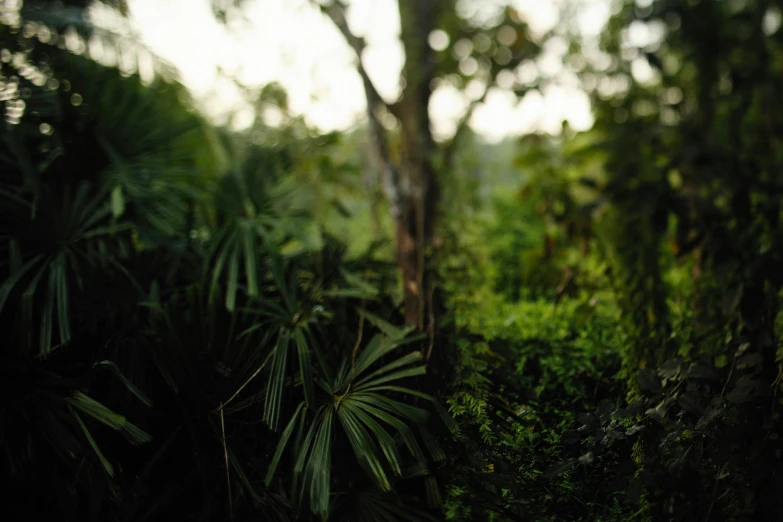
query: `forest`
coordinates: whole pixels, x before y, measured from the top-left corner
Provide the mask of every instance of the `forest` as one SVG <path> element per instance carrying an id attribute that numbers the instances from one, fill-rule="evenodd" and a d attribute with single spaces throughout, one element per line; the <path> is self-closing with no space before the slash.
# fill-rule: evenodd
<path id="1" fill-rule="evenodd" d="M 0 331 L 0 449 L 4 520 L 52 519 L 83 522 L 204 521 L 783 521 L 783 169 L 783 3 L 778 0 L 608 0 L 610 16 L 596 38 L 585 38 L 573 20 L 580 1 L 560 1 L 560 23 L 548 33 L 535 32 L 510 0 L 397 0 L 403 56 L 398 99 L 382 94 L 366 69 L 366 40 L 353 30 L 344 0 L 308 0 L 353 51 L 368 110 L 353 130 L 321 132 L 290 108 L 288 92 L 275 82 L 248 93 L 257 116 L 272 108 L 284 117 L 273 126 L 260 117 L 241 130 L 209 120 L 171 66 L 123 28 L 129 15 L 126 0 L 0 0 Z M 588 130 L 535 131 L 493 142 L 471 128 L 471 118 L 495 88 L 521 99 L 559 81 L 537 63 L 555 39 L 563 45 L 563 65 L 590 99 L 594 122 Z M 470 99 L 449 137 L 433 134 L 432 94 L 445 85 Z M 218 25 L 260 0 L 213 0 L 211 10 Z"/>

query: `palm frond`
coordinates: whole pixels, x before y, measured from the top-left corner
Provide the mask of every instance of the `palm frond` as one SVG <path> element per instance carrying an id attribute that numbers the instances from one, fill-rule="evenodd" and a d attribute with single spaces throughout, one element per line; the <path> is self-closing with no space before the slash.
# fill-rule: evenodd
<path id="1" fill-rule="evenodd" d="M 329 505 L 327 483 L 313 479 L 316 468 L 327 475 L 327 453 L 333 450 L 316 445 L 319 440 L 332 440 L 323 433 L 326 428 L 331 433 L 332 415 L 336 416 L 340 429 L 334 434 L 345 438 L 353 450 L 355 461 L 368 472 L 382 492 L 392 488 L 392 476 L 401 477 L 405 466 L 399 443 L 407 449 L 408 457 L 421 466 L 426 466 L 427 459 L 412 428 L 418 426 L 420 433 L 429 415 L 428 411 L 386 396 L 390 392 L 402 394 L 407 393 L 432 400 L 430 396 L 405 387 L 391 384 L 424 373 L 424 367 L 420 365 L 421 357 L 418 353 L 404 355 L 375 369 L 373 365 L 378 363 L 382 357 L 404 344 L 405 338 L 393 339 L 378 333 L 357 357 L 353 369 L 346 358 L 334 381 L 324 389 L 331 395 L 320 394 L 314 401 L 323 403 L 312 416 L 307 414 L 308 401 L 301 402 L 282 433 L 266 479 L 269 484 L 296 425 L 304 423 L 306 435 L 303 440 L 294 450 L 297 456 L 294 471 L 294 495 L 300 499 L 308 498 L 313 513 L 324 514 Z M 422 439 L 436 461 L 442 458 L 442 452 L 424 431 Z M 303 334 L 299 345 L 301 350 L 305 342 Z"/>

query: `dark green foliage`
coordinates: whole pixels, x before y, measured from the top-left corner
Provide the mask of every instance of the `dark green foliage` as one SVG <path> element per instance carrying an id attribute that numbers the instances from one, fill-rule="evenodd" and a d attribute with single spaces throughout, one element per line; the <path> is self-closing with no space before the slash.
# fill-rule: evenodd
<path id="1" fill-rule="evenodd" d="M 464 350 L 459 383 L 450 402 L 479 451 L 494 463 L 520 458 L 505 486 L 492 486 L 463 476 L 447 501 L 452 519 L 465 520 L 493 510 L 500 519 L 621 520 L 780 520 L 783 510 L 776 488 L 780 488 L 780 328 L 781 262 L 780 157 L 776 144 L 780 130 L 780 5 L 776 2 L 653 1 L 649 7 L 625 1 L 602 36 L 601 48 L 609 57 L 608 66 L 583 69 L 585 85 L 593 85 L 597 128 L 579 139 L 588 141 L 589 153 L 573 140 L 560 146 L 569 162 L 545 146 L 539 149 L 548 160 L 531 169 L 547 172 L 552 162 L 560 166 L 533 187 L 545 203 L 548 185 L 560 203 L 543 211 L 543 218 L 558 225 L 553 235 L 523 200 L 503 202 L 497 222 L 462 244 L 475 245 L 474 259 L 466 263 L 456 256 L 449 266 L 451 277 L 478 283 L 479 292 L 451 286 L 456 314 L 467 313 L 461 326 L 480 338 Z M 523 383 L 538 383 L 532 391 L 544 390 L 552 378 L 563 385 L 545 398 L 550 443 L 530 452 L 513 437 L 503 460 L 498 449 L 512 431 L 488 412 L 531 401 Z M 587 332 L 609 330 L 607 350 L 621 358 L 597 356 L 592 366 L 620 377 L 590 397 L 580 387 L 587 369 L 580 365 L 582 349 L 574 333 L 553 344 L 549 327 L 558 322 L 540 312 L 548 307 L 564 315 L 565 331 Z M 573 256 L 579 245 L 569 241 L 567 214 L 578 184 L 570 172 L 569 160 L 589 174 L 593 203 L 585 198 L 592 247 L 587 255 Z M 556 291 L 554 274 L 565 265 L 546 251 L 563 253 L 582 275 L 569 293 Z M 633 23 L 663 27 L 662 40 L 634 46 L 626 32 Z M 509 361 L 525 360 L 528 334 L 546 349 L 530 357 L 520 374 L 510 374 Z M 579 303 L 592 302 L 613 320 L 580 322 Z M 471 271 L 471 263 L 486 262 L 486 250 L 504 263 Z M 650 80 L 642 77 L 638 60 L 646 61 L 654 72 Z M 560 507 L 534 511 L 554 497 Z M 560 240 L 541 245 L 542 231 Z M 503 338 L 504 353 L 490 341 Z M 521 331 L 515 325 L 519 320 L 529 325 Z M 570 490 L 572 502 L 559 495 Z"/>
<path id="2" fill-rule="evenodd" d="M 642 55 L 659 74 L 659 83 L 635 81 L 632 74 L 628 93 L 599 105 L 599 131 L 608 138 L 607 168 L 613 174 L 606 186 L 615 214 L 607 228 L 607 240 L 612 243 L 618 300 L 628 313 L 631 345 L 626 358 L 629 376 L 637 372 L 630 366 L 646 362 L 635 390 L 656 399 L 645 415 L 662 423 L 640 432 L 639 453 L 645 475 L 643 490 L 658 510 L 670 505 L 672 519 L 776 520 L 783 516 L 779 500 L 760 485 L 779 483 L 776 466 L 780 448 L 774 433 L 779 420 L 778 388 L 779 332 L 775 325 L 782 281 L 775 267 L 781 258 L 780 157 L 774 144 L 779 130 L 780 69 L 778 63 L 782 49 L 779 29 L 770 25 L 781 8 L 774 2 L 682 2 L 654 2 L 646 10 L 627 5 L 611 22 L 603 44 L 610 53 L 619 49 L 619 29 L 631 23 L 665 23 L 668 29 L 664 43 L 646 47 Z M 632 68 L 629 60 L 619 59 L 607 74 L 628 74 Z M 668 380 L 660 398 L 656 374 Z M 685 271 L 690 281 L 678 284 L 675 274 Z M 618 110 L 624 110 L 627 122 L 615 124 Z M 633 221 L 628 219 L 630 206 L 641 210 Z M 685 363 L 664 362 L 679 353 Z M 675 256 L 665 250 L 672 243 Z"/>
<path id="3" fill-rule="evenodd" d="M 456 386 L 447 402 L 462 430 L 462 436 L 448 446 L 446 517 L 450 520 L 631 520 L 635 509 L 623 503 L 623 492 L 606 488 L 606 475 L 612 466 L 593 466 L 593 457 L 579 445 L 582 415 L 593 411 L 598 403 L 622 395 L 623 383 L 614 377 L 621 366 L 616 347 L 623 343 L 610 296 L 600 290 L 600 278 L 583 287 L 584 273 L 571 282 L 575 287 L 566 294 L 558 293 L 560 278 L 534 281 L 522 286 L 522 300 L 495 289 L 495 269 L 526 270 L 525 265 L 499 265 L 478 253 L 503 247 L 504 235 L 481 235 L 481 239 L 467 236 L 482 245 L 469 263 L 461 256 L 450 259 L 446 280 L 460 282 L 452 288 L 452 305 L 459 330 L 465 338 L 458 342 Z M 558 259 L 569 258 L 565 251 L 576 250 L 564 240 L 558 242 L 562 251 L 537 268 L 561 274 Z M 547 248 L 543 241 L 532 241 L 521 253 L 522 260 Z M 525 236 L 540 239 L 536 222 L 528 219 Z M 578 270 L 591 273 L 589 264 L 581 263 Z M 546 296 L 529 298 L 531 290 Z M 459 267 L 464 261 L 467 273 L 460 273 Z M 505 212 L 512 208 L 502 203 Z M 602 298 L 590 297 L 594 292 Z"/>
<path id="4" fill-rule="evenodd" d="M 43 21 L 50 32 L 72 24 L 84 33 L 97 31 L 82 19 L 79 1 L 48 11 L 40 1 L 26 4 L 22 19 L 0 25 L 4 118 L 0 157 L 0 326 L 6 335 L 0 360 L 0 472 L 8 497 L 3 514 L 14 519 L 36 515 L 72 520 L 434 520 L 707 520 L 781 520 L 781 398 L 783 297 L 780 154 L 783 39 L 777 2 L 662 0 L 643 6 L 625 1 L 601 38 L 609 65 L 579 68 L 586 86 L 616 83 L 617 89 L 593 88 L 597 125 L 590 133 L 553 139 L 535 135 L 493 150 L 507 152 L 516 145 L 522 185 L 487 195 L 463 150 L 451 185 L 444 181 L 448 219 L 440 232 L 440 289 L 447 313 L 438 319 L 430 367 L 422 363 L 428 343 L 405 327 L 391 297 L 399 293 L 392 264 L 377 260 L 382 221 L 371 235 L 351 211 L 365 212 L 340 135 L 312 137 L 299 120 L 276 133 L 260 127 L 240 136 L 212 128 L 190 109 L 186 94 L 173 82 L 142 80 L 56 47 L 22 22 Z M 665 28 L 662 40 L 635 47 L 622 35 L 642 22 Z M 513 11 L 504 12 L 520 30 L 513 56 L 534 54 Z M 332 234 L 347 223 L 364 234 L 345 245 Z M 257 101 L 285 107 L 285 95 L 269 86 Z M 650 80 L 638 75 L 640 59 L 656 71 Z M 456 66 L 445 52 L 439 65 Z"/>
<path id="5" fill-rule="evenodd" d="M 0 205 L 0 326 L 6 334 L 1 366 L 0 443 L 3 483 L 12 485 L 2 511 L 13 518 L 32 514 L 70 520 L 292 520 L 296 519 L 429 520 L 427 506 L 438 508 L 439 496 L 429 469 L 445 455 L 426 427 L 435 399 L 417 390 L 415 377 L 425 374 L 415 335 L 392 324 L 400 319 L 386 299 L 394 274 L 369 254 L 347 258 L 341 242 L 321 231 L 287 184 L 306 145 L 265 146 L 212 129 L 188 108 L 182 88 L 157 78 L 149 84 L 43 42 L 33 45 L 20 29 L 3 25 L 1 47 L 24 54 L 24 61 L 2 63 L 3 81 L 18 82 L 17 96 L 2 103 L 9 116 L 2 129 Z M 24 77 L 25 66 L 43 72 L 43 81 Z"/>

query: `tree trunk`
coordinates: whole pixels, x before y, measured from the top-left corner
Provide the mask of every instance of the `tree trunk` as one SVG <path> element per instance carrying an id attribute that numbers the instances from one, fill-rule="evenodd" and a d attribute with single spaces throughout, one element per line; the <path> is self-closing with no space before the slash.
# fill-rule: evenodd
<path id="1" fill-rule="evenodd" d="M 362 57 L 367 42 L 350 32 L 345 16 L 346 4 L 341 0 L 335 0 L 327 5 L 319 4 L 320 8 L 335 24 L 358 57 L 357 69 L 362 79 L 367 100 L 368 125 L 374 148 L 381 165 L 384 191 L 389 204 L 395 227 L 396 259 L 400 267 L 403 281 L 403 305 L 406 322 L 429 334 L 430 342 L 427 358 L 431 352 L 434 335 L 435 311 L 434 272 L 427 267 L 432 248 L 439 195 L 434 158 L 438 151 L 431 132 L 428 109 L 435 71 L 435 55 L 428 42 L 428 36 L 435 29 L 439 11 L 444 5 L 434 0 L 398 0 L 402 42 L 405 53 L 405 63 L 402 73 L 404 86 L 401 98 L 395 103 L 387 103 L 382 99 L 363 66 Z M 400 122 L 402 151 L 401 158 L 392 158 L 389 152 L 387 133 L 380 123 L 378 111 L 389 111 Z"/>
<path id="2" fill-rule="evenodd" d="M 403 152 L 401 171 L 404 188 L 399 214 L 395 217 L 397 257 L 403 276 L 404 311 L 406 322 L 417 326 L 420 331 L 432 331 L 434 319 L 432 312 L 433 278 L 426 267 L 432 244 L 439 193 L 433 161 L 436 150 L 430 127 L 428 108 L 435 66 L 434 55 L 428 43 L 428 36 L 435 27 L 437 12 L 436 2 L 425 0 L 399 0 L 401 27 L 401 37 L 406 57 L 403 75 L 405 82 L 402 99 L 395 107 L 402 128 Z"/>

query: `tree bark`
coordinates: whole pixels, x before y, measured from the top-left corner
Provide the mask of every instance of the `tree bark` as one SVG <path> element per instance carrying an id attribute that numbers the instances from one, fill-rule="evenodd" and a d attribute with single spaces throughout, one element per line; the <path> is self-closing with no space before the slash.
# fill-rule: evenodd
<path id="1" fill-rule="evenodd" d="M 353 34 L 348 26 L 345 16 L 346 5 L 340 0 L 336 0 L 328 5 L 319 5 L 320 9 L 330 18 L 357 55 L 357 70 L 363 81 L 367 104 L 368 125 L 375 151 L 381 165 L 383 187 L 395 225 L 396 260 L 401 270 L 403 285 L 403 308 L 406 322 L 429 334 L 431 350 L 434 333 L 434 276 L 427 267 L 433 241 L 439 194 L 434 158 L 437 150 L 431 131 L 428 109 L 435 71 L 434 51 L 428 45 L 428 36 L 436 26 L 439 4 L 433 0 L 399 0 L 402 42 L 405 53 L 405 63 L 402 73 L 405 85 L 400 100 L 395 103 L 388 103 L 383 100 L 369 77 L 362 63 L 362 55 L 366 45 L 364 39 Z M 398 162 L 393 161 L 388 150 L 388 136 L 378 117 L 379 110 L 387 110 L 399 121 L 402 131 L 402 159 Z"/>
<path id="2" fill-rule="evenodd" d="M 436 2 L 427 0 L 399 0 L 401 27 L 401 37 L 406 58 L 403 73 L 405 84 L 401 101 L 396 106 L 402 130 L 403 146 L 402 172 L 407 188 L 400 214 L 396 218 L 396 235 L 397 257 L 403 276 L 404 310 L 406 322 L 416 325 L 419 330 L 430 330 L 434 327 L 429 310 L 432 305 L 432 276 L 427 269 L 427 258 L 432 246 L 439 193 L 434 163 L 436 149 L 431 130 L 428 110 L 435 67 L 434 54 L 428 43 L 428 36 L 435 27 L 437 12 Z"/>

